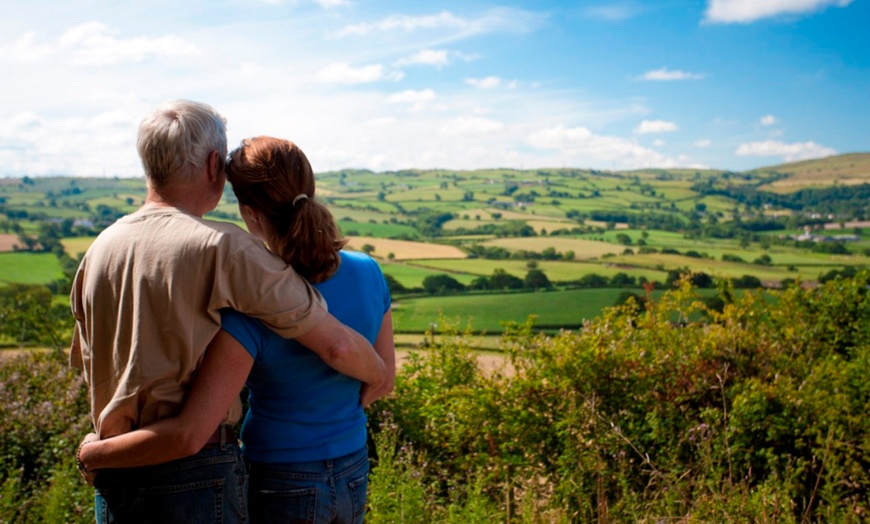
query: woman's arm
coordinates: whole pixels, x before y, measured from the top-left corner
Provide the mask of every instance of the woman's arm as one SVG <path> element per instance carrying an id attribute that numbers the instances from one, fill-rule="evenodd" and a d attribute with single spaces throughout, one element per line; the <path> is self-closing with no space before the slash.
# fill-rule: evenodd
<path id="1" fill-rule="evenodd" d="M 176 417 L 168 418 L 134 431 L 103 440 L 88 441 L 88 436 L 84 440 L 78 457 L 88 472 L 100 469 L 136 467 L 158 464 L 185 457 L 199 452 L 225 417 L 232 404 L 239 394 L 253 364 L 253 359 L 243 346 L 225 331 L 220 330 L 210 343 L 201 365 L 192 382 L 190 391 L 181 413 Z"/>
<path id="2" fill-rule="evenodd" d="M 374 350 L 380 356 L 384 363 L 386 368 L 386 377 L 383 383 L 379 386 L 375 387 L 365 384 L 362 390 L 361 400 L 363 407 L 367 407 L 377 400 L 387 395 L 393 391 L 395 383 L 396 367 L 396 362 L 391 309 L 384 314 L 381 326 L 374 344 Z"/>

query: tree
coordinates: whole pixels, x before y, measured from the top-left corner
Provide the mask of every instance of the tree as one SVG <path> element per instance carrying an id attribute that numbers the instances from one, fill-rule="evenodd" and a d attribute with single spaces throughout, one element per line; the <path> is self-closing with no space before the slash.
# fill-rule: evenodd
<path id="1" fill-rule="evenodd" d="M 597 288 L 606 287 L 609 283 L 607 278 L 603 276 L 594 273 L 590 273 L 585 275 L 576 281 L 579 286 L 589 288 Z"/>
<path id="2" fill-rule="evenodd" d="M 0 289 L 0 333 L 15 340 L 20 344 L 32 343 L 60 350 L 68 346 L 74 322 L 68 307 L 60 304 L 53 304 L 53 296 L 46 286 L 12 283 Z"/>
<path id="3" fill-rule="evenodd" d="M 636 279 L 623 272 L 620 272 L 613 275 L 610 280 L 610 285 L 618 287 L 631 286 L 636 285 Z"/>
<path id="4" fill-rule="evenodd" d="M 426 276 L 422 283 L 424 289 L 427 293 L 434 294 L 439 294 L 454 291 L 460 291 L 464 290 L 464 286 L 454 278 L 444 274 Z"/>
<path id="5" fill-rule="evenodd" d="M 401 283 L 396 280 L 394 276 L 388 274 L 384 274 L 385 279 L 390 293 L 392 295 L 399 293 L 403 293 L 407 291 L 407 289 Z"/>
<path id="6" fill-rule="evenodd" d="M 506 272 L 504 269 L 498 268 L 493 273 L 489 280 L 490 289 L 500 290 L 507 289 L 521 289 L 523 286 L 523 280 Z"/>
<path id="7" fill-rule="evenodd" d="M 364 244 L 361 248 L 362 251 L 366 254 L 370 256 L 375 251 L 375 247 L 373 245 L 369 244 Z"/>
<path id="8" fill-rule="evenodd" d="M 552 288 L 552 284 L 544 272 L 539 269 L 533 268 L 528 271 L 523 282 L 525 288 L 534 289 L 548 289 Z"/>

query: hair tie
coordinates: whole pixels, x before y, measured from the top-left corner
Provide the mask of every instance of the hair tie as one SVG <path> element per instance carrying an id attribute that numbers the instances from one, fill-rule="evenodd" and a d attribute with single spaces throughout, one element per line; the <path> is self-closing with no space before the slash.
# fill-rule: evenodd
<path id="1" fill-rule="evenodd" d="M 295 207 L 298 201 L 302 200 L 306 200 L 309 198 L 307 194 L 301 193 L 294 198 L 292 202 L 292 206 Z"/>

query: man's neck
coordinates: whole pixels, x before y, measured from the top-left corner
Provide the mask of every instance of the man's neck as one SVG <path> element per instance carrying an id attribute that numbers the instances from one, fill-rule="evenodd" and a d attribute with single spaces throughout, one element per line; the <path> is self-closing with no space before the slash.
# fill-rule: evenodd
<path id="1" fill-rule="evenodd" d="M 200 193 L 193 188 L 185 186 L 184 187 L 174 186 L 176 187 L 157 190 L 148 186 L 144 207 L 171 207 L 176 208 L 201 218 L 208 210 L 205 209 L 199 197 Z"/>

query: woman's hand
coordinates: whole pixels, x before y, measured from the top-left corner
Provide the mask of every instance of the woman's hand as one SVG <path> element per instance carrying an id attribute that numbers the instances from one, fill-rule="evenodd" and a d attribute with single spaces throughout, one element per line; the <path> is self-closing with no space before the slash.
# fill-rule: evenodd
<path id="1" fill-rule="evenodd" d="M 86 445 L 99 440 L 99 436 L 94 433 L 88 433 L 82 440 L 77 449 L 75 458 L 77 467 L 82 477 L 89 486 L 93 486 L 97 474 L 97 470 L 88 470 L 86 466 L 86 460 L 83 460 L 82 454 L 85 450 Z"/>

